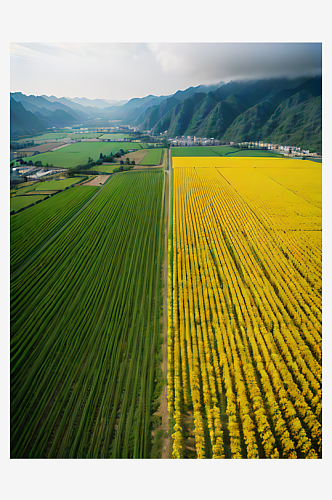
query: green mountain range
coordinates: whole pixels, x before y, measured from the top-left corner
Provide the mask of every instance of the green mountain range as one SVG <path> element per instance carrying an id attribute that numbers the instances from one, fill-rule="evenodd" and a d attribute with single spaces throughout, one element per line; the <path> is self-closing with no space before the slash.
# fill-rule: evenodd
<path id="1" fill-rule="evenodd" d="M 166 132 L 168 137 L 185 136 L 207 137 L 221 140 L 225 142 L 261 141 L 296 146 L 321 153 L 322 149 L 322 77 L 301 77 L 294 79 L 281 78 L 253 80 L 232 81 L 226 84 L 222 82 L 214 85 L 202 85 L 178 91 L 171 96 L 155 96 L 151 95 L 141 98 L 134 98 L 122 104 L 107 105 L 113 101 L 78 98 L 58 98 L 54 96 L 27 96 L 18 92 L 11 94 L 11 133 L 13 137 L 45 130 L 52 127 L 61 127 L 81 123 L 88 126 L 97 119 L 118 120 L 120 124 L 134 126 L 140 130 L 158 134 Z"/>
<path id="2" fill-rule="evenodd" d="M 298 146 L 303 148 L 321 152 L 322 116 L 321 100 L 322 96 L 322 84 L 320 76 L 312 78 L 299 78 L 295 80 L 277 79 L 236 82 L 231 82 L 214 91 L 205 94 L 198 92 L 180 102 L 176 102 L 173 97 L 167 99 L 161 105 L 152 107 L 145 111 L 130 124 L 138 126 L 142 131 L 147 129 L 157 134 L 167 131 L 168 137 L 184 136 L 211 137 L 225 141 L 232 141 L 237 142 L 262 140 L 268 142 Z"/>
<path id="3" fill-rule="evenodd" d="M 11 98 L 10 101 L 10 133 L 11 137 L 19 136 L 25 134 L 27 135 L 44 131 L 45 129 L 45 125 L 42 120 L 35 116 L 34 112 L 27 111 L 21 103 Z"/>

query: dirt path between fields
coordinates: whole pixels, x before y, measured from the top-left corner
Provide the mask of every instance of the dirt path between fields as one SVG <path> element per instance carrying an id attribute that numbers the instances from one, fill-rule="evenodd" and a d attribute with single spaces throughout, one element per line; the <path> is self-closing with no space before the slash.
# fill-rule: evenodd
<path id="1" fill-rule="evenodd" d="M 141 171 L 145 170 L 145 171 L 149 170 L 160 169 L 164 166 L 161 165 L 157 166 L 145 166 L 135 165 L 132 170 L 135 171 Z"/>
<path id="2" fill-rule="evenodd" d="M 163 459 L 171 458 L 171 438 L 169 424 L 167 398 L 167 334 L 168 326 L 167 303 L 167 279 L 168 257 L 168 238 L 169 224 L 170 186 L 170 178 L 169 171 L 165 168 L 165 229 L 164 252 L 164 257 L 162 277 L 163 287 L 163 305 L 162 328 L 163 334 L 162 357 L 163 355 L 162 368 L 163 376 L 166 382 L 160 397 L 160 405 L 156 414 L 160 416 L 162 420 L 159 429 L 163 431 L 161 457 Z"/>
<path id="3" fill-rule="evenodd" d="M 163 276 L 163 286 L 164 290 L 163 299 L 163 360 L 162 368 L 166 383 L 166 384 L 163 390 L 160 408 L 160 413 L 162 417 L 162 430 L 164 431 L 164 435 L 162 453 L 162 459 L 171 458 L 171 439 L 169 427 L 167 400 L 167 335 L 168 325 L 167 302 L 167 281 L 168 247 L 169 214 L 169 191 L 170 187 L 169 178 L 169 172 L 165 170 L 165 180 L 166 184 L 165 197 L 165 234 Z"/>
<path id="4" fill-rule="evenodd" d="M 62 226 L 56 230 L 56 233 L 51 236 L 38 248 L 36 250 L 14 273 L 11 277 L 11 281 L 13 281 L 17 278 L 19 274 L 25 270 L 39 255 L 50 243 L 56 239 L 59 235 L 82 211 L 99 195 L 103 188 L 104 188 L 105 184 L 99 188 L 96 192 L 77 212 Z M 76 189 L 73 186 L 72 189 Z"/>

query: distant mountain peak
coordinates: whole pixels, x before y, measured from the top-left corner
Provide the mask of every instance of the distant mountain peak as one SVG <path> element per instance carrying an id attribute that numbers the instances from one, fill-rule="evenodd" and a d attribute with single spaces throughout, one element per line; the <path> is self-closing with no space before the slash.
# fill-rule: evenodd
<path id="1" fill-rule="evenodd" d="M 24 95 L 20 92 L 11 92 L 11 133 L 16 135 L 31 128 L 33 132 L 47 126 L 63 126 L 75 119 L 77 123 L 91 124 L 96 119 L 108 124 L 112 120 L 116 120 L 120 123 L 137 127 L 141 130 L 151 130 L 157 134 L 167 131 L 168 136 L 194 135 L 198 137 L 213 137 L 217 139 L 239 142 L 257 140 L 280 142 L 284 141 L 308 149 L 312 147 L 319 152 L 321 148 L 321 117 L 322 113 L 321 100 L 321 77 L 285 78 L 245 79 L 193 86 L 166 96 L 157 96 L 150 94 L 142 98 L 136 97 L 126 101 L 99 99 L 90 99 L 83 97 L 65 97 Z M 21 107 L 14 104 L 21 103 Z"/>

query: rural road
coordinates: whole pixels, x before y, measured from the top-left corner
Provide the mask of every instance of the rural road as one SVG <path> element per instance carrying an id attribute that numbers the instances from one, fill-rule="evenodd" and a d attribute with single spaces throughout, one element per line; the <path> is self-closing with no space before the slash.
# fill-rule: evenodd
<path id="1" fill-rule="evenodd" d="M 168 236 L 170 224 L 170 212 L 171 190 L 171 151 L 169 148 L 168 165 L 168 169 L 164 169 L 165 175 L 166 188 L 165 197 L 165 216 L 166 220 L 165 229 L 165 251 L 164 256 L 163 279 L 164 284 L 163 313 L 164 340 L 163 345 L 163 370 L 166 383 L 162 396 L 161 408 L 162 420 L 162 428 L 164 432 L 164 436 L 162 454 L 162 459 L 166 459 L 171 458 L 171 440 L 168 415 L 167 392 L 167 340 L 168 324 L 167 283 L 168 255 Z"/>

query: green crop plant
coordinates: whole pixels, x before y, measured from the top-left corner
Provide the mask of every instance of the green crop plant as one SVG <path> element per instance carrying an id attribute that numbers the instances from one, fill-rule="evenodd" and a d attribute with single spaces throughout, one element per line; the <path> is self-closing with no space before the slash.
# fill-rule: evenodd
<path id="1" fill-rule="evenodd" d="M 150 149 L 141 161 L 140 165 L 152 166 L 153 165 L 159 165 L 161 162 L 164 149 L 162 148 L 158 148 L 154 149 Z"/>
<path id="2" fill-rule="evenodd" d="M 130 172 L 114 176 L 91 202 L 59 235 L 11 284 L 11 456 L 19 458 L 148 458 L 152 447 L 151 428 L 152 399 L 155 386 L 155 358 L 160 330 L 159 314 L 160 306 L 160 274 L 163 251 L 164 172 Z"/>
<path id="3" fill-rule="evenodd" d="M 10 223 L 11 237 L 11 271 L 15 272 L 24 262 L 29 257 L 51 236 L 84 205 L 98 189 L 98 187 L 86 186 L 78 186 L 73 189 L 69 189 L 53 196 L 45 201 L 11 217 Z M 31 197 L 25 197 L 28 201 Z"/>
<path id="4" fill-rule="evenodd" d="M 31 205 L 39 201 L 42 201 L 45 197 L 45 195 L 33 195 L 31 196 L 15 196 L 10 199 L 10 207 L 11 211 L 13 211 L 17 212 L 22 209 L 26 207 L 33 208 L 28 206 Z"/>

